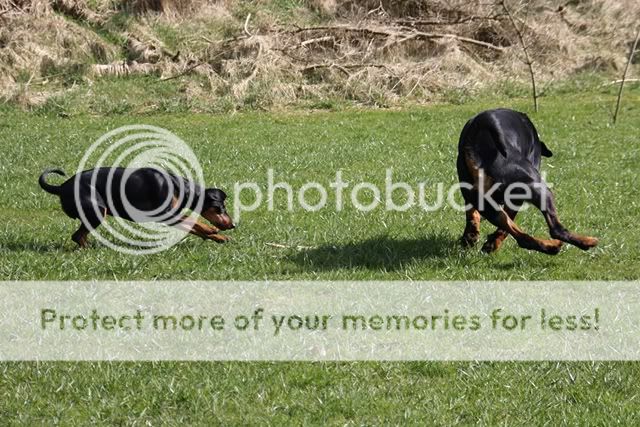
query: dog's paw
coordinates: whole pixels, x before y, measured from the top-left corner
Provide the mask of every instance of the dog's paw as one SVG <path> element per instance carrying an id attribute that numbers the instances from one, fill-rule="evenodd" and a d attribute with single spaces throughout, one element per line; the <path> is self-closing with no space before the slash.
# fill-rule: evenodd
<path id="1" fill-rule="evenodd" d="M 472 248 L 476 244 L 479 239 L 479 234 L 464 234 L 460 239 L 460 243 L 462 247 L 466 249 L 468 248 Z"/>
<path id="2" fill-rule="evenodd" d="M 212 240 L 218 243 L 225 243 L 230 241 L 232 239 L 229 237 L 224 235 L 218 234 L 212 234 L 208 236 L 210 240 Z"/>
<path id="3" fill-rule="evenodd" d="M 557 255 L 560 251 L 563 245 L 563 241 L 553 239 L 553 240 L 544 241 L 543 248 L 544 248 L 543 252 L 550 255 Z"/>
<path id="4" fill-rule="evenodd" d="M 597 238 L 584 236 L 580 238 L 579 242 L 576 246 L 583 250 L 588 250 L 597 246 L 599 242 Z"/>
<path id="5" fill-rule="evenodd" d="M 495 239 L 488 239 L 483 245 L 481 250 L 485 253 L 490 254 L 495 252 L 499 249 L 499 245 Z"/>

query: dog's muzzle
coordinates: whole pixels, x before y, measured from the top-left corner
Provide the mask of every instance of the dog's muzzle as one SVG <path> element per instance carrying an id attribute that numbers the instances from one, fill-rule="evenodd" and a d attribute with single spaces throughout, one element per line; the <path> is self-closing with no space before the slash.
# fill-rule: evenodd
<path id="1" fill-rule="evenodd" d="M 235 227 L 230 216 L 228 214 L 224 213 L 221 214 L 213 212 L 213 210 L 209 210 L 202 213 L 202 216 L 214 225 L 222 230 L 234 229 Z"/>

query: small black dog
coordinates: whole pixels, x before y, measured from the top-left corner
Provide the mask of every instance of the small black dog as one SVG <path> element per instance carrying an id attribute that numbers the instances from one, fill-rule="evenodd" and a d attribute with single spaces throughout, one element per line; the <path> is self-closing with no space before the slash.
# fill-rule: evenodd
<path id="1" fill-rule="evenodd" d="M 472 246 L 479 240 L 480 219 L 481 215 L 499 229 L 490 235 L 482 250 L 489 253 L 496 251 L 509 234 L 515 238 L 520 247 L 555 255 L 560 251 L 563 241 L 585 250 L 595 247 L 599 241 L 595 238 L 577 235 L 567 230 L 559 221 L 552 193 L 539 175 L 541 156 L 551 157 L 552 153 L 540 139 L 534 126 L 526 114 L 506 109 L 497 109 L 482 112 L 467 122 L 462 131 L 458 147 L 457 169 L 460 182 L 472 188 L 461 188 L 462 194 L 466 203 L 473 207 L 466 212 L 466 226 L 461 241 L 464 246 Z M 552 237 L 559 240 L 544 240 L 533 237 L 522 231 L 513 221 L 520 207 L 526 201 L 531 203 L 543 213 Z M 505 203 L 505 188 L 515 183 L 530 191 L 513 191 L 513 195 L 523 196 L 525 200 L 511 200 L 511 207 L 502 207 Z M 480 203 L 480 185 L 486 192 L 496 184 L 498 189 L 490 195 L 500 209 L 488 203 Z"/>
<path id="2" fill-rule="evenodd" d="M 60 196 L 63 211 L 70 217 L 80 219 L 82 223 L 79 228 L 71 237 L 81 248 L 86 247 L 88 234 L 99 226 L 108 214 L 136 222 L 154 221 L 154 217 L 163 219 L 156 221 L 181 228 L 200 237 L 222 243 L 228 240 L 226 236 L 219 234 L 220 230 L 226 230 L 235 228 L 225 208 L 226 194 L 221 190 L 213 188 L 205 189 L 184 178 L 172 175 L 166 172 L 151 168 L 141 168 L 135 169 L 103 167 L 85 171 L 73 176 L 58 187 L 45 182 L 47 175 L 52 173 L 64 176 L 64 172 L 58 169 L 46 169 L 39 178 L 39 184 L 46 192 Z M 186 208 L 195 211 L 214 225 L 213 227 L 187 217 L 181 211 Z M 131 215 L 132 211 L 143 212 L 141 216 Z M 198 210 L 198 199 L 203 200 Z M 191 195 L 191 203 L 187 205 Z M 80 211 L 85 218 L 81 218 Z"/>

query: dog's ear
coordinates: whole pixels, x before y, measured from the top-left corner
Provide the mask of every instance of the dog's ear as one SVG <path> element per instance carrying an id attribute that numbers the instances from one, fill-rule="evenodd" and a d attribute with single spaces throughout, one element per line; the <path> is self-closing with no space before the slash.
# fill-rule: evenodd
<path id="1" fill-rule="evenodd" d="M 544 142 L 540 140 L 541 150 L 541 155 L 545 157 L 552 157 L 553 154 L 550 149 L 546 146 Z"/>
<path id="2" fill-rule="evenodd" d="M 206 190 L 207 198 L 208 198 L 217 202 L 223 203 L 227 197 L 226 193 L 223 191 L 219 189 L 213 188 L 211 188 Z"/>

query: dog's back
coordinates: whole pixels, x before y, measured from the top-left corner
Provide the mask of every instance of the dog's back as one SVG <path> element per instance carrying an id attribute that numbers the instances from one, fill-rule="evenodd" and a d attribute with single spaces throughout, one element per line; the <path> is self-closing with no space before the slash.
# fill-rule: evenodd
<path id="1" fill-rule="evenodd" d="M 526 114 L 507 109 L 494 109 L 480 113 L 468 121 L 461 134 L 459 144 L 459 156 L 463 157 L 464 165 L 483 169 L 487 175 L 500 182 L 516 182 L 524 178 L 523 171 L 527 175 L 539 171 L 541 156 L 551 157 L 552 153 L 539 138 L 537 130 Z"/>

